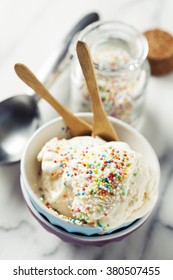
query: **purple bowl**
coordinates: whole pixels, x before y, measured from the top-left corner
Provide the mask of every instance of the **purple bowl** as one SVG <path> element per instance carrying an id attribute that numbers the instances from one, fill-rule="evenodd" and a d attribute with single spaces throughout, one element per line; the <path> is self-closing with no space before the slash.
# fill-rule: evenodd
<path id="1" fill-rule="evenodd" d="M 59 227 L 51 224 L 48 220 L 35 209 L 31 201 L 30 200 L 25 188 L 24 185 L 21 179 L 21 187 L 24 199 L 30 211 L 36 220 L 49 232 L 55 235 L 65 242 L 68 242 L 79 245 L 85 245 L 102 246 L 108 243 L 112 242 L 116 242 L 120 241 L 133 232 L 138 228 L 147 220 L 150 215 L 150 213 L 139 219 L 134 222 L 128 226 L 120 229 L 110 234 L 105 235 L 87 236 L 79 234 L 71 233 L 70 233 Z"/>

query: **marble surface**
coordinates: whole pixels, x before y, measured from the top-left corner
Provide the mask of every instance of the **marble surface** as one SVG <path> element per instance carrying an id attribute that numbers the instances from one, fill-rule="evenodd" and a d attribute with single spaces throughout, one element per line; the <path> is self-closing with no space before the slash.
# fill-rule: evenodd
<path id="1" fill-rule="evenodd" d="M 65 243 L 53 235 L 45 231 L 33 218 L 27 208 L 21 193 L 19 178 L 19 164 L 0 167 L 0 259 L 169 259 L 173 259 L 173 128 L 173 111 L 172 107 L 173 101 L 173 73 L 166 76 L 158 78 L 151 77 L 147 88 L 146 105 L 146 114 L 145 123 L 142 132 L 152 145 L 156 152 L 161 166 L 161 176 L 159 200 L 150 218 L 143 226 L 130 236 L 118 243 L 108 244 L 103 247 L 77 246 Z M 97 11 L 103 19 L 116 19 L 124 21 L 136 27 L 142 32 L 147 29 L 156 27 L 165 29 L 171 32 L 173 28 L 172 14 L 173 6 L 173 1 L 169 0 L 121 0 L 109 0 L 105 1 L 95 0 L 82 1 L 54 0 L 29 0 L 10 0 L 6 1 L 0 0 L 1 7 L 0 12 L 0 28 L 1 32 L 0 57 L 0 85 L 1 91 L 0 100 L 18 92 L 26 91 L 26 87 L 16 77 L 13 70 L 14 62 L 24 62 L 36 72 L 40 69 L 53 50 L 58 46 L 72 25 L 82 16 L 88 12 Z M 40 105 L 44 123 L 56 115 L 52 109 L 42 101 Z M 62 95 L 64 79 L 58 81 L 52 90 L 62 103 L 65 99 Z M 68 68 L 65 78 L 69 84 Z M 45 115 L 45 110 L 50 113 Z"/>

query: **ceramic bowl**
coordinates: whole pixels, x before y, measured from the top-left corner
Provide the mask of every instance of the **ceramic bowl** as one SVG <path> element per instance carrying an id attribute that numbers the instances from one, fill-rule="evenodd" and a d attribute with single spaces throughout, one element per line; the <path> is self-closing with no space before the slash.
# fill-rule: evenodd
<path id="1" fill-rule="evenodd" d="M 58 215 L 57 212 L 53 212 L 48 209 L 41 201 L 34 191 L 33 187 L 38 180 L 38 174 L 40 169 L 40 165 L 37 160 L 37 156 L 39 152 L 46 142 L 52 138 L 58 136 L 58 138 L 65 138 L 69 137 L 67 127 L 62 118 L 58 118 L 53 120 L 46 124 L 36 131 L 29 141 L 26 147 L 21 160 L 21 179 L 28 195 L 33 205 L 38 212 L 46 217 L 51 224 L 62 228 L 71 233 L 77 233 L 87 235 L 87 236 L 99 234 L 103 234 L 102 228 L 82 225 L 78 225 L 72 222 L 65 220 L 62 215 Z M 153 149 L 146 139 L 138 132 L 134 129 L 125 123 L 121 121 L 114 118 L 110 117 L 110 120 L 112 124 L 116 129 L 121 141 L 127 142 L 131 148 L 138 152 L 144 155 L 147 162 L 150 167 L 154 166 L 157 174 L 156 186 L 159 183 L 160 171 L 158 160 Z M 78 113 L 77 115 L 84 119 L 86 121 L 90 123 L 92 122 L 92 113 Z M 122 228 L 128 227 L 130 223 L 124 224 L 118 227 L 109 229 L 105 234 L 110 234 L 116 230 L 120 230 Z"/>

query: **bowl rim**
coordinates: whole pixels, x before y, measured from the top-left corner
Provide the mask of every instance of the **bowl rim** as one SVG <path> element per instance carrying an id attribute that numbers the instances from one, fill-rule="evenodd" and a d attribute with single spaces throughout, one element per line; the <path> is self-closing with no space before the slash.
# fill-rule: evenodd
<path id="1" fill-rule="evenodd" d="M 23 152 L 20 165 L 20 171 L 24 185 L 29 194 L 32 198 L 39 206 L 44 211 L 56 219 L 61 219 L 63 222 L 64 220 L 61 216 L 57 216 L 47 209 L 45 205 L 43 204 L 30 186 L 30 185 L 26 177 L 25 167 L 25 155 L 27 150 L 31 143 L 34 139 L 39 133 L 55 123 L 58 122 L 62 121 L 63 123 L 63 118 L 61 117 L 57 117 L 48 122 L 44 124 L 39 128 L 35 131 L 28 141 L 28 142 Z M 138 136 L 139 139 L 147 144 L 152 152 L 153 156 L 154 156 L 156 165 L 157 165 L 156 168 L 158 172 L 158 180 L 160 180 L 160 168 L 157 156 L 156 155 L 154 150 L 151 145 L 143 135 L 134 128 L 128 124 L 116 118 L 109 116 L 108 115 L 109 120 L 114 123 L 126 129 L 132 133 Z M 85 113 L 84 112 L 82 113 L 75 113 L 76 116 L 81 117 L 87 117 L 91 118 L 94 114 L 89 112 Z M 80 228 L 83 225 L 79 225 L 75 224 L 74 226 Z"/>

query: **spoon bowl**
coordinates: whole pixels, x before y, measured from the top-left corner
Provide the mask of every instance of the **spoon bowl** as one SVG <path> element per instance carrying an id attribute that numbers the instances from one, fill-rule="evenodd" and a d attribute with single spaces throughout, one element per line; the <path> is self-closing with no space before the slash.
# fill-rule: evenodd
<path id="1" fill-rule="evenodd" d="M 23 94 L 19 95 L 16 95 L 5 100 L 0 103 L 0 160 L 0 164 L 4 164 L 13 163 L 19 161 L 23 150 L 25 146 L 28 139 L 33 133 L 40 125 L 40 116 L 38 106 L 36 101 L 33 96 Z"/>

